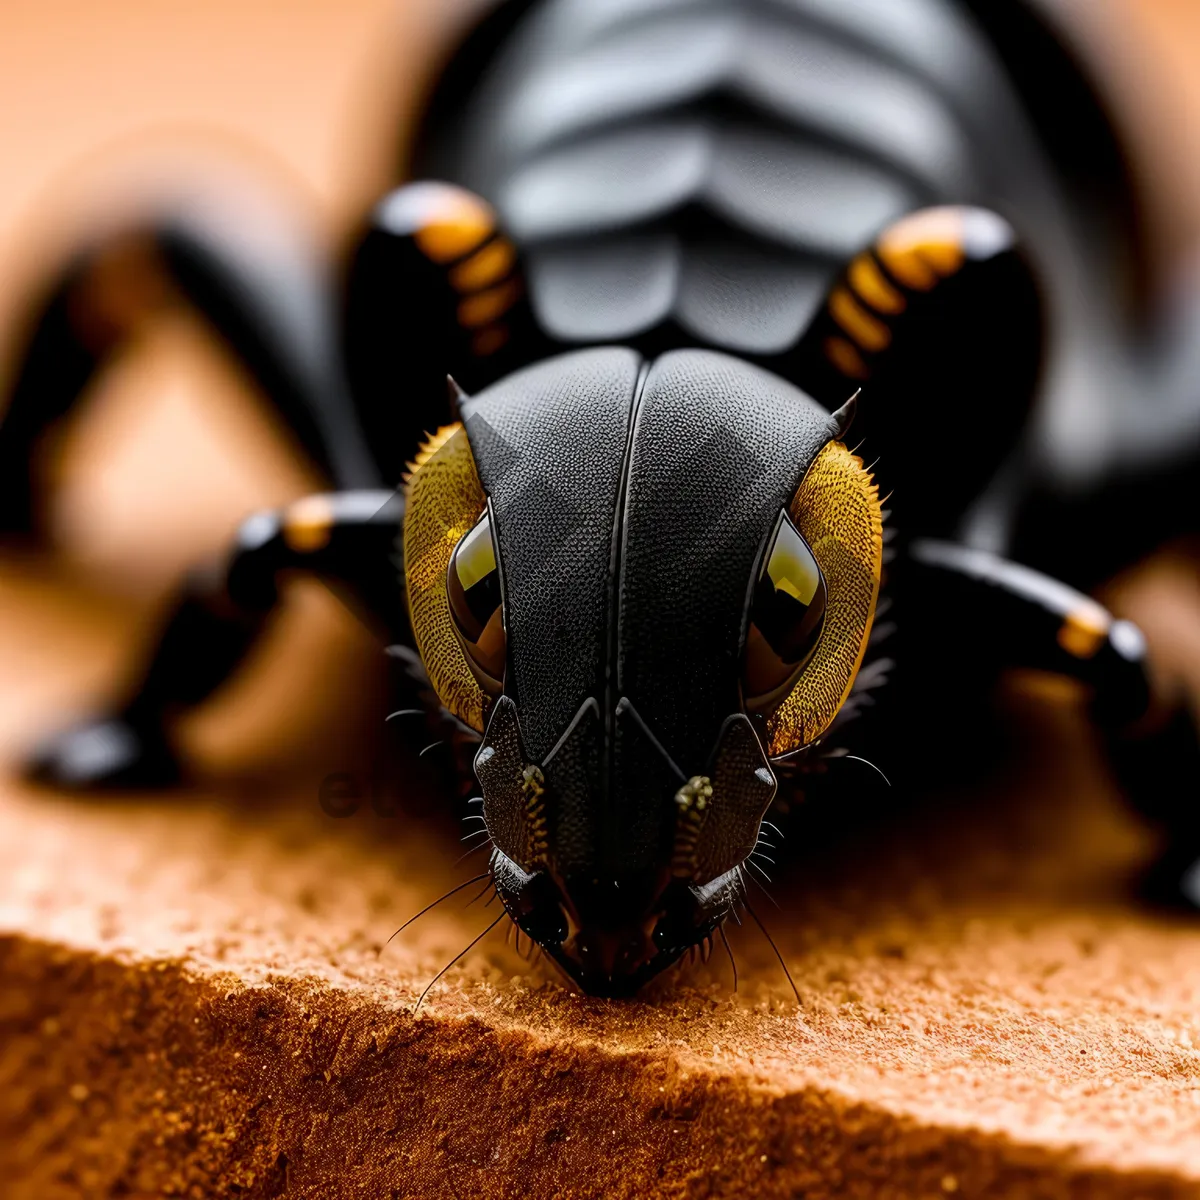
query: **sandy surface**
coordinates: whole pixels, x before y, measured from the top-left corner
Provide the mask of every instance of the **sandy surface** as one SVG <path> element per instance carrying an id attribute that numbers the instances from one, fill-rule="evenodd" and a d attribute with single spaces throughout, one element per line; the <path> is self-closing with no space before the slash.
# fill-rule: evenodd
<path id="1" fill-rule="evenodd" d="M 380 950 L 399 922 L 482 865 L 459 862 L 461 829 L 432 769 L 405 778 L 402 812 L 332 820 L 317 805 L 317 782 L 330 770 L 365 772 L 382 701 L 370 643 L 323 590 L 298 590 L 253 671 L 185 729 L 205 782 L 191 792 L 147 799 L 71 800 L 0 780 L 0 1193 L 14 1200 L 125 1196 L 1104 1195 L 1200 1194 L 1200 924 L 1152 915 L 1133 898 L 1130 880 L 1151 849 L 1144 831 L 1125 815 L 1067 697 L 1033 691 L 1011 699 L 1012 769 L 903 821 L 847 829 L 814 846 L 792 833 L 786 875 L 760 905 L 801 993 L 799 1006 L 756 929 L 733 929 L 739 991 L 723 956 L 666 978 L 637 1002 L 589 1001 L 516 952 L 498 928 L 435 984 L 417 1017 L 410 1010 L 422 989 L 495 915 L 467 890 Z M 95 155 L 166 124 L 233 138 L 288 179 L 332 243 L 386 176 L 396 140 L 373 108 L 405 105 L 437 39 L 431 6 L 408 6 L 396 24 L 387 4 L 209 5 L 175 21 L 134 0 L 113 6 L 16 4 L 0 63 L 0 108 L 13 136 L 0 138 L 0 267 L 18 279 L 54 237 L 42 208 L 102 172 Z M 0 560 L 0 760 L 112 687 L 181 566 L 220 545 L 241 514 L 311 486 L 249 406 L 246 386 L 187 320 L 171 322 L 108 378 L 65 471 L 62 557 L 55 563 Z M 1172 583 L 1133 600 L 1150 606 L 1174 662 L 1200 651 L 1167 615 L 1182 593 Z M 1173 6 L 1128 4 L 1162 40 Z M 4 322 L 20 290 L 13 285 L 0 300 Z"/>
<path id="2" fill-rule="evenodd" d="M 760 906 L 801 992 L 799 1006 L 757 930 L 731 930 L 740 977 L 737 993 L 724 957 L 665 978 L 636 1002 L 603 1002 L 576 995 L 543 964 L 529 964 L 497 929 L 435 984 L 418 1016 L 411 1012 L 419 992 L 495 915 L 469 888 L 384 946 L 400 921 L 482 867 L 478 856 L 457 864 L 461 827 L 430 773 L 410 779 L 401 811 L 331 819 L 317 804 L 316 777 L 332 764 L 365 772 L 363 754 L 343 738 L 270 790 L 259 775 L 213 765 L 210 787 L 150 799 L 72 800 L 8 784 L 0 795 L 0 1045 L 0 1168 L 12 1197 L 100 1195 L 400 1195 L 822 1195 L 1142 1195 L 1200 1190 L 1200 925 L 1143 910 L 1129 887 L 1150 841 L 1121 809 L 1066 695 L 1032 689 L 1009 698 L 1015 766 L 968 796 L 938 798 L 911 818 L 827 833 L 820 845 L 790 845 L 787 877 Z M 77 663 L 109 655 L 128 611 L 106 629 L 45 608 L 33 619 L 6 610 L 0 660 L 49 680 L 72 628 Z M 50 694 L 29 715 L 45 722 Z"/>

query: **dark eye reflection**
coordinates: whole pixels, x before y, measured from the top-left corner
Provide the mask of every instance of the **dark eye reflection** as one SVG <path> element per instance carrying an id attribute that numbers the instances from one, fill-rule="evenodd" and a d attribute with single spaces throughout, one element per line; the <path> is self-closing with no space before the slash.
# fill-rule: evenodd
<path id="1" fill-rule="evenodd" d="M 452 620 L 472 671 L 486 691 L 497 694 L 502 690 L 506 651 L 500 579 L 489 514 L 485 512 L 478 522 L 459 542 L 449 563 L 447 592 Z"/>
<path id="2" fill-rule="evenodd" d="M 775 707 L 785 696 L 819 641 L 826 609 L 827 593 L 825 581 L 813 553 L 786 513 L 782 512 L 764 558 L 753 596 L 746 645 L 743 684 L 747 708 L 761 713 Z"/>

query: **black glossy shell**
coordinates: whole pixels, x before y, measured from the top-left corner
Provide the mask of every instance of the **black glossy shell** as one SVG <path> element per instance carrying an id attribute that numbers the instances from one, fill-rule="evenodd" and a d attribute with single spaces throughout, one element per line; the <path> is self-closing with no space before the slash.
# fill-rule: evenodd
<path id="1" fill-rule="evenodd" d="M 493 201 L 524 252 L 533 306 L 542 329 L 562 346 L 617 341 L 651 352 L 690 343 L 719 347 L 770 365 L 803 332 L 839 266 L 891 220 L 914 208 L 941 202 L 978 202 L 1011 216 L 1037 253 L 1063 302 L 1083 306 L 1081 234 L 1068 223 L 1053 174 L 1032 136 L 1015 89 L 984 34 L 961 8 L 944 0 L 613 0 L 549 0 L 533 7 L 497 49 L 481 81 L 442 107 L 443 123 L 430 134 L 424 169 L 468 186 Z"/>

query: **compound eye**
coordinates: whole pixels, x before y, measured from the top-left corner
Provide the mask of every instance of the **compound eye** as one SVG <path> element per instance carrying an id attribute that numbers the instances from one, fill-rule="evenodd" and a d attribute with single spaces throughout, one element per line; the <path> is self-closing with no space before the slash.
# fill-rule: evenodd
<path id="1" fill-rule="evenodd" d="M 447 594 L 452 621 L 472 672 L 485 690 L 494 696 L 502 693 L 506 651 L 506 640 L 503 618 L 500 577 L 489 515 L 486 511 L 473 528 L 459 542 L 449 562 Z"/>
<path id="2" fill-rule="evenodd" d="M 780 516 L 755 587 L 747 636 L 743 682 L 747 709 L 766 714 L 784 698 L 816 647 L 822 631 L 827 603 L 826 582 L 811 550 L 785 511 Z"/>

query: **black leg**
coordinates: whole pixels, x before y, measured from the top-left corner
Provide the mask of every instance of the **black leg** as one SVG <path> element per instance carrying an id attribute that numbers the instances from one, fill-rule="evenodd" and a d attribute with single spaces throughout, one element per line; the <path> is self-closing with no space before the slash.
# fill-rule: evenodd
<path id="1" fill-rule="evenodd" d="M 971 502 L 980 496 L 1017 443 L 1031 410 L 1041 365 L 1044 315 L 1036 281 L 1014 231 L 1003 219 L 983 209 L 948 207 L 916 212 L 891 226 L 849 264 L 806 334 L 777 367 L 832 409 L 862 387 L 855 433 L 864 439 L 864 452 L 879 459 L 878 476 L 884 491 L 894 491 L 897 526 L 904 535 L 951 535 Z"/>
<path id="2" fill-rule="evenodd" d="M 178 778 L 179 766 L 168 732 L 172 717 L 206 699 L 240 664 L 276 607 L 280 577 L 289 572 L 304 572 L 322 578 L 390 643 L 410 641 L 400 570 L 396 563 L 404 504 L 399 494 L 383 491 L 362 491 L 307 497 L 281 511 L 259 513 L 243 523 L 233 552 L 222 567 L 192 575 L 159 635 L 147 663 L 108 713 L 95 716 L 55 736 L 35 752 L 28 765 L 29 773 L 42 782 L 77 788 L 149 787 L 168 784 Z"/>
<path id="3" fill-rule="evenodd" d="M 453 398 L 447 403 L 447 374 L 467 392 L 474 392 L 538 356 L 542 345 L 525 295 L 516 249 L 498 228 L 494 212 L 486 202 L 457 186 L 422 181 L 397 189 L 378 204 L 354 254 L 347 282 L 343 334 L 349 376 L 362 427 L 380 457 L 385 480 L 395 483 L 423 437 L 453 419 Z"/>
<path id="4" fill-rule="evenodd" d="M 236 220 L 243 207 L 235 199 L 221 208 L 197 205 L 185 213 L 157 213 L 135 220 L 76 255 L 33 306 L 17 359 L 13 385 L 0 422 L 0 533 L 44 533 L 47 501 L 33 466 L 44 433 L 69 414 L 97 374 L 146 322 L 172 303 L 187 302 L 209 323 L 255 380 L 285 427 L 336 488 L 373 487 L 379 477 L 356 421 L 339 359 L 329 283 L 311 248 L 302 238 L 283 236 L 283 225 L 260 243 L 247 238 Z"/>
<path id="5" fill-rule="evenodd" d="M 1200 746 L 1193 717 L 1180 698 L 1157 693 L 1147 668 L 1144 637 L 1132 622 L 1116 619 L 1094 600 L 1027 567 L 956 544 L 922 539 L 913 542 L 896 566 L 901 585 L 912 598 L 903 611 L 909 630 L 904 642 L 909 655 L 926 646 L 920 669 L 929 671 L 941 696 L 954 698 L 961 682 L 971 690 L 981 689 L 1003 669 L 1018 667 L 1051 672 L 1077 679 L 1091 690 L 1091 708 L 1115 773 L 1130 803 L 1161 829 L 1164 849 L 1145 879 L 1147 891 L 1158 901 L 1200 909 Z"/>
<path id="6" fill-rule="evenodd" d="M 1112 760 L 1124 788 L 1140 811 L 1159 828 L 1162 838 L 1160 852 L 1143 877 L 1143 890 L 1151 901 L 1170 907 L 1200 910 L 1200 798 L 1196 781 L 1200 779 L 1200 748 L 1194 715 L 1183 707 L 1159 713 L 1131 736 L 1116 741 Z"/>
<path id="7" fill-rule="evenodd" d="M 1129 729 L 1145 718 L 1151 707 L 1151 692 L 1146 672 L 1144 639 L 1137 625 L 1114 617 L 1097 601 L 1039 572 L 986 552 L 950 542 L 921 539 L 912 542 L 896 565 L 897 587 L 913 597 L 905 606 L 905 619 L 925 647 L 939 646 L 943 670 L 969 672 L 982 683 L 1008 668 L 1026 668 L 1072 677 L 1091 688 L 1093 712 L 1100 725 L 1110 734 Z"/>

